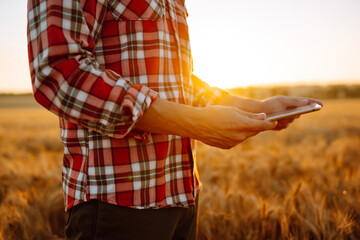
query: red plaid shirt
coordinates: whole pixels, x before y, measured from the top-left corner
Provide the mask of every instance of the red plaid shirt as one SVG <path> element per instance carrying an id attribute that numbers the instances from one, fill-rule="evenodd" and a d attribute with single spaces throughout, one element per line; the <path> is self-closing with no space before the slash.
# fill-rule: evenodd
<path id="1" fill-rule="evenodd" d="M 28 0 L 28 47 L 31 76 L 35 99 L 47 109 L 60 117 L 61 138 L 64 145 L 63 171 L 63 186 L 66 208 L 69 209 L 75 205 L 92 199 L 96 199 L 113 204 L 141 209 L 175 206 L 189 207 L 194 205 L 194 199 L 200 187 L 195 161 L 193 140 L 179 136 L 154 134 L 134 131 L 134 127 L 155 98 L 159 97 L 171 101 L 187 105 L 202 106 L 213 103 L 224 93 L 220 90 L 209 86 L 192 75 L 192 62 L 184 2 L 178 0 Z"/>

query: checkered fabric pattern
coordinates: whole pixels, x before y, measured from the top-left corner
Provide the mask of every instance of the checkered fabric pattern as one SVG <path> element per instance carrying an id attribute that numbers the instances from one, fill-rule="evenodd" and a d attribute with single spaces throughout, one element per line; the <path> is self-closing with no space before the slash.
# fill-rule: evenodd
<path id="1" fill-rule="evenodd" d="M 201 106 L 214 103 L 225 92 L 210 87 L 192 74 L 192 62 L 184 2 L 179 0 L 28 0 L 28 51 L 32 83 L 35 99 L 44 107 L 59 116 L 62 141 L 64 145 L 63 172 L 63 187 L 65 198 L 66 209 L 91 199 L 98 199 L 108 203 L 140 209 L 176 206 L 186 207 L 192 206 L 200 184 L 197 173 L 194 152 L 194 143 L 192 139 L 171 135 L 154 134 L 134 131 L 133 128 L 153 101 L 158 97 L 182 104 Z"/>

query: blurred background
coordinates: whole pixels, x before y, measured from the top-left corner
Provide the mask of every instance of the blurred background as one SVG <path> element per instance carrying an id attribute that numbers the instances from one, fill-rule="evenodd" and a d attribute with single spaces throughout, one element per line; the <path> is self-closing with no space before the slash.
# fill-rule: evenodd
<path id="1" fill-rule="evenodd" d="M 210 0 L 186 0 L 189 15 L 188 20 L 194 60 L 194 71 L 200 78 L 214 86 L 229 88 L 259 85 L 359 83 L 360 79 L 360 14 L 360 2 L 356 0 L 274 0 L 270 1 L 262 0 L 247 1 L 231 0 L 222 1 Z M 0 41 L 0 71 L 2 75 L 0 82 L 0 92 L 31 92 L 30 80 L 28 70 L 26 38 L 26 0 L 15 0 L 13 1 L 0 1 L 0 30 L 2 34 Z"/>
<path id="2" fill-rule="evenodd" d="M 276 95 L 288 95 L 320 98 L 326 105 L 320 112 L 303 116 L 284 131 L 262 133 L 230 150 L 221 150 L 207 146 L 199 142 L 197 153 L 200 177 L 205 187 L 200 198 L 200 216 L 199 239 L 360 239 L 360 45 L 360 0 L 251 0 L 186 0 L 195 74 L 211 85 L 226 88 L 234 94 L 260 99 Z M 61 187 L 61 165 L 63 150 L 59 137 L 58 119 L 35 103 L 31 94 L 31 83 L 28 68 L 26 30 L 26 0 L 1 1 L 0 6 L 0 185 L 0 239 L 62 239 L 66 215 L 64 211 Z"/>
<path id="3" fill-rule="evenodd" d="M 318 84 L 359 82 L 360 76 L 360 48 L 359 44 L 360 36 L 360 2 L 355 0 L 304 0 L 300 1 L 290 0 L 258 0 L 250 1 L 228 0 L 219 2 L 215 0 L 187 0 L 190 34 L 194 59 L 194 67 L 195 73 L 213 85 L 224 87 L 232 87 L 256 85 L 303 84 Z"/>

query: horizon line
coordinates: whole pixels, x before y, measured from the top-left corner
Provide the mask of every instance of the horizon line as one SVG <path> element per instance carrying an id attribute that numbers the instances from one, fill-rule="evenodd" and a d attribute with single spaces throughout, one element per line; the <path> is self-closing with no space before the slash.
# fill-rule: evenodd
<path id="1" fill-rule="evenodd" d="M 351 79 L 347 80 L 341 80 L 335 81 L 325 82 L 325 80 L 322 82 L 315 81 L 315 82 L 308 81 L 304 82 L 298 81 L 300 82 L 286 83 L 280 83 L 282 82 L 271 84 L 256 84 L 244 86 L 226 87 L 222 88 L 228 90 L 232 89 L 245 88 L 243 89 L 252 88 L 263 88 L 284 87 L 298 87 L 325 86 L 345 86 L 356 85 L 360 85 L 360 79 L 356 80 Z M 1 90 L 0 91 L 0 95 L 23 95 L 32 94 L 34 93 L 30 90 L 10 90 L 10 89 L 5 91 Z"/>

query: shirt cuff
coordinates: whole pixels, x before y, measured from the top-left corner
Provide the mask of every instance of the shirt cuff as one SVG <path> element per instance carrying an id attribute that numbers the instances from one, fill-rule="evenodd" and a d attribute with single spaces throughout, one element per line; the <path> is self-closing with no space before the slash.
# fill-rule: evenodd
<path id="1" fill-rule="evenodd" d="M 125 117 L 129 117 L 129 120 L 125 122 L 120 122 L 116 127 L 118 130 L 114 132 L 114 137 L 119 138 L 124 138 L 125 136 L 134 137 L 138 141 L 142 142 L 146 142 L 150 140 L 150 133 L 138 131 L 132 131 L 145 112 L 151 105 L 158 96 L 158 93 L 145 86 L 139 84 L 135 84 L 130 87 L 127 91 L 123 101 L 120 108 L 120 114 Z"/>

